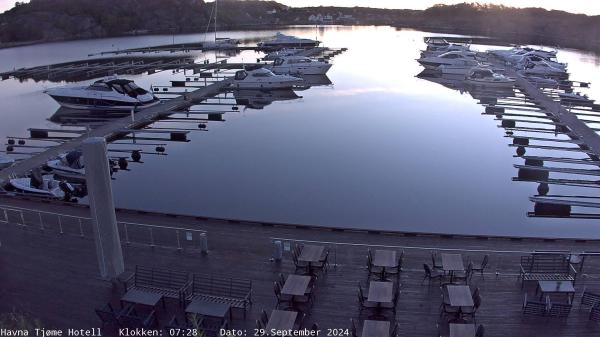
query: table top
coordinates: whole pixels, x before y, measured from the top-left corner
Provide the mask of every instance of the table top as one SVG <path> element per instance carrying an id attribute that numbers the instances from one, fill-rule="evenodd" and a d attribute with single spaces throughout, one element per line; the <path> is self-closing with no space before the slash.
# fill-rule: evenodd
<path id="1" fill-rule="evenodd" d="M 574 286 L 572 281 L 538 281 L 539 289 L 544 293 L 574 293 L 575 291 Z"/>
<path id="2" fill-rule="evenodd" d="M 299 261 L 308 262 L 319 262 L 323 253 L 324 249 L 324 246 L 309 245 L 305 245 L 302 250 L 300 255 L 298 258 Z"/>
<path id="3" fill-rule="evenodd" d="M 363 323 L 363 327 L 361 337 L 390 337 L 390 321 L 381 321 L 365 320 Z"/>
<path id="4" fill-rule="evenodd" d="M 192 301 L 185 309 L 186 313 L 199 314 L 197 315 L 212 317 L 221 318 L 225 318 L 228 313 L 230 309 L 230 305 L 226 303 L 212 302 L 197 299 Z"/>
<path id="5" fill-rule="evenodd" d="M 450 323 L 449 327 L 450 329 L 450 337 L 475 337 L 476 330 L 475 329 L 475 325 L 473 324 L 460 324 Z"/>
<path id="6" fill-rule="evenodd" d="M 285 330 L 290 330 L 294 328 L 294 324 L 296 320 L 298 312 L 294 311 L 273 310 L 271 314 L 266 327 L 265 330 L 269 331 L 273 329 L 280 331 Z"/>
<path id="7" fill-rule="evenodd" d="M 145 305 L 155 307 L 162 298 L 164 296 L 158 293 L 152 292 L 136 289 L 130 289 L 121 299 L 121 301 L 138 304 Z"/>
<path id="8" fill-rule="evenodd" d="M 281 292 L 284 294 L 296 296 L 303 296 L 307 289 L 310 282 L 311 278 L 310 276 L 305 276 L 292 274 L 287 277 Z"/>
<path id="9" fill-rule="evenodd" d="M 443 270 L 448 271 L 463 271 L 465 270 L 461 254 L 451 254 L 443 253 L 442 255 L 441 253 L 442 259 L 442 264 Z"/>
<path id="10" fill-rule="evenodd" d="M 387 303 L 392 302 L 393 298 L 393 282 L 389 282 L 371 281 L 369 285 L 368 297 L 368 301 L 372 302 L 383 303 Z"/>
<path id="11" fill-rule="evenodd" d="M 462 307 L 470 307 L 474 306 L 474 303 L 472 297 L 471 291 L 469 286 L 463 285 L 450 285 L 446 286 L 448 293 L 449 301 L 451 306 Z"/>
<path id="12" fill-rule="evenodd" d="M 372 262 L 374 266 L 381 267 L 390 267 L 388 268 L 396 267 L 398 263 L 397 260 L 396 255 L 396 251 L 390 250 L 375 250 L 375 252 L 374 257 Z"/>

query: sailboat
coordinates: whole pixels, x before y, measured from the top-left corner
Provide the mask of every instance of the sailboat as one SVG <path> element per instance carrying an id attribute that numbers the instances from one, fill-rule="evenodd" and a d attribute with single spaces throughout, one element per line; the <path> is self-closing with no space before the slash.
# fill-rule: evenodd
<path id="1" fill-rule="evenodd" d="M 206 42 L 202 45 L 204 50 L 221 50 L 236 49 L 238 44 L 241 42 L 237 39 L 227 38 L 219 38 L 217 35 L 217 20 L 218 0 L 214 0 L 213 10 L 209 19 L 207 26 L 207 32 L 214 12 L 214 36 L 215 42 Z"/>

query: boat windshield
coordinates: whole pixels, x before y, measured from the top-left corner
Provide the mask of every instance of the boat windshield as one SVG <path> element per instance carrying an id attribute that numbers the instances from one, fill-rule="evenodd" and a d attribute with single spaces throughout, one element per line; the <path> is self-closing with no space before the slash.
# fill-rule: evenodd
<path id="1" fill-rule="evenodd" d="M 238 71 L 237 71 L 235 75 L 235 80 L 242 80 L 246 78 L 248 74 L 247 73 L 246 71 L 242 70 Z"/>
<path id="2" fill-rule="evenodd" d="M 275 60 L 274 63 L 275 66 L 279 66 L 283 64 L 284 62 L 284 60 L 280 58 L 279 58 Z"/>
<path id="3" fill-rule="evenodd" d="M 104 83 L 93 83 L 93 84 L 89 86 L 86 90 L 105 91 L 111 91 L 111 88 L 107 85 Z"/>
<path id="4" fill-rule="evenodd" d="M 257 73 L 252 73 L 252 77 L 268 77 L 272 76 L 272 73 L 268 72 L 255 72 Z"/>
<path id="5" fill-rule="evenodd" d="M 480 78 L 493 77 L 493 72 L 489 70 L 476 70 L 471 74 L 471 78 L 476 78 L 474 79 Z"/>

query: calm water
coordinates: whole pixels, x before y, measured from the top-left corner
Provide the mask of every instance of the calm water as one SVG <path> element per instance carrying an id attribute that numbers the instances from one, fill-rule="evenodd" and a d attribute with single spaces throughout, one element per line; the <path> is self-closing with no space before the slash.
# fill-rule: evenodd
<path id="1" fill-rule="evenodd" d="M 527 218 L 526 214 L 534 208 L 528 197 L 536 194 L 536 184 L 510 181 L 518 173 L 512 164 L 523 164 L 523 159 L 513 158 L 514 149 L 507 146 L 511 141 L 491 116 L 482 116 L 483 108 L 469 95 L 417 77 L 422 69 L 416 61 L 426 32 L 400 31 L 387 27 L 330 27 L 321 29 L 290 28 L 286 33 L 312 38 L 316 35 L 328 47 L 348 47 L 349 51 L 333 58 L 334 65 L 328 74 L 333 84 L 297 92 L 301 99 L 275 102 L 261 109 L 247 109 L 225 114 L 225 122 L 209 123 L 208 132 L 190 132 L 190 143 L 171 143 L 167 145 L 168 156 L 143 156 L 144 163 L 130 166 L 131 172 L 117 172 L 113 187 L 117 206 L 209 216 L 334 226 L 431 232 L 539 236 L 600 237 L 600 222 L 588 220 Z M 59 106 L 42 92 L 44 88 L 62 84 L 9 81 L 0 82 L 1 113 L 0 136 L 26 136 L 28 127 L 58 127 L 47 120 Z M 0 50 L 1 70 L 86 58 L 87 54 L 106 50 L 171 43 L 172 36 L 152 36 L 60 43 L 4 50 Z M 573 79 L 600 83 L 599 60 L 596 56 L 573 51 L 559 51 L 559 60 L 568 63 Z M 143 86 L 166 84 L 171 79 L 184 79 L 183 75 L 168 71 L 148 76 L 129 76 Z M 584 189 L 551 186 L 551 194 L 595 194 Z M 228 36 L 254 40 L 275 32 L 229 32 Z M 261 55 L 250 50 L 233 58 L 238 61 L 253 61 Z M 202 35 L 175 36 L 175 42 L 202 40 Z M 600 99 L 599 87 L 592 86 L 587 93 Z M 528 154 L 549 155 L 539 150 L 528 150 Z M 215 56 L 196 54 L 199 61 Z M 556 156 L 576 156 L 557 152 Z M 193 124 L 180 124 L 189 129 Z"/>

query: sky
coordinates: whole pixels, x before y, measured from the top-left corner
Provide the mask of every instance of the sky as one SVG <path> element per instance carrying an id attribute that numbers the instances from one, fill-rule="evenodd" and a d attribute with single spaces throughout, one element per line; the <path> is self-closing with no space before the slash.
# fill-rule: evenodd
<path id="1" fill-rule="evenodd" d="M 354 6 L 359 6 L 385 8 L 396 8 L 423 9 L 439 3 L 448 4 L 467 2 L 473 2 L 501 4 L 514 7 L 543 7 L 547 9 L 554 9 L 586 14 L 591 15 L 600 15 L 600 1 L 592 0 L 572 0 L 568 1 L 564 0 L 501 0 L 487 1 L 481 0 L 477 1 L 473 0 L 395 0 L 275 0 L 290 6 L 317 6 L 324 5 L 353 7 Z M 0 0 L 0 13 L 14 6 L 15 0 Z"/>

